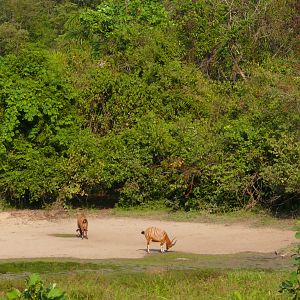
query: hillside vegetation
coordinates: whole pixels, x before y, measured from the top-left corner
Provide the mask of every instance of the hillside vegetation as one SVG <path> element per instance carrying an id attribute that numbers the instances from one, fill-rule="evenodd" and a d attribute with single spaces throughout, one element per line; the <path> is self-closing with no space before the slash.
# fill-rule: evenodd
<path id="1" fill-rule="evenodd" d="M 73 0 L 1 0 L 0 5 L 0 200 L 20 207 L 29 205 L 42 206 L 56 202 L 69 204 L 72 199 L 85 199 L 98 194 L 99 206 L 103 198 L 124 207 L 161 202 L 174 209 L 196 210 L 205 208 L 213 211 L 243 207 L 252 208 L 258 206 L 267 208 L 292 207 L 300 201 L 300 53 L 299 48 L 300 26 L 300 6 L 297 0 L 228 1 L 224 0 Z"/>

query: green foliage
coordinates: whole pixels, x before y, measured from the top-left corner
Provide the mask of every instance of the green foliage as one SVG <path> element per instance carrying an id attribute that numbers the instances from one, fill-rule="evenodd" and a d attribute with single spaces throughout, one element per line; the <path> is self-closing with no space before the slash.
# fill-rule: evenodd
<path id="1" fill-rule="evenodd" d="M 0 95 L 2 107 L 5 109 L 1 117 L 0 135 L 2 164 L 0 168 L 0 184 L 3 188 L 1 193 L 9 199 L 21 199 L 26 202 L 46 203 L 58 199 L 69 199 L 76 194 L 80 195 L 85 193 L 83 188 L 86 180 L 96 180 L 91 176 L 84 175 L 78 177 L 80 168 L 84 173 L 90 172 L 90 168 L 86 168 L 86 164 L 92 158 L 88 152 L 94 150 L 91 146 L 95 144 L 93 137 L 81 129 L 75 111 L 74 101 L 75 93 L 60 65 L 60 61 L 48 52 L 34 47 L 25 49 L 17 56 L 7 56 L 2 62 L 0 84 L 1 88 Z M 80 146 L 80 141 L 85 141 L 84 145 Z"/>
<path id="2" fill-rule="evenodd" d="M 116 34 L 120 34 L 126 26 L 130 27 L 132 23 L 136 25 L 139 24 L 149 26 L 166 26 L 168 23 L 168 15 L 166 10 L 162 4 L 158 1 L 147 1 L 133 0 L 124 5 L 124 1 L 112 1 L 108 0 L 103 2 L 97 6 L 96 10 L 86 10 L 81 14 L 80 19 L 83 25 L 84 29 L 89 31 L 89 34 L 97 34 L 109 37 Z"/>
<path id="3" fill-rule="evenodd" d="M 0 4 L 0 24 L 3 23 L 2 26 L 8 27 L 10 35 L 14 35 L 14 40 L 16 43 L 17 48 L 20 47 L 20 41 L 27 39 L 31 42 L 36 42 L 39 44 L 45 44 L 52 48 L 58 35 L 63 32 L 64 25 L 68 18 L 73 16 L 76 5 L 66 1 L 44 0 L 41 3 L 33 0 L 2 0 Z M 11 39 L 8 35 L 4 40 Z M 57 2 L 61 2 L 58 6 Z M 23 32 L 24 36 L 20 36 Z"/>
<path id="4" fill-rule="evenodd" d="M 94 194 L 117 198 L 119 206 L 150 205 L 154 200 L 176 209 L 195 210 L 205 208 L 211 211 L 260 206 L 271 208 L 296 206 L 300 193 L 300 171 L 298 162 L 300 157 L 299 110 L 300 88 L 297 48 L 297 7 L 293 1 L 156 1 L 124 0 L 86 1 L 27 1 L 3 0 L 0 7 L 0 197 L 13 204 L 42 206 L 57 200 L 67 205 L 73 197 L 84 197 Z"/>
<path id="5" fill-rule="evenodd" d="M 0 85 L 1 90 L 0 94 L 2 107 L 5 107 L 5 112 L 1 119 L 1 135 L 2 149 L 6 142 L 12 142 L 12 138 L 19 134 L 21 134 L 30 140 L 40 142 L 42 145 L 54 131 L 61 127 L 67 126 L 72 124 L 74 118 L 69 114 L 74 95 L 72 88 L 64 78 L 63 72 L 58 65 L 59 61 L 54 61 L 47 52 L 33 47 L 25 48 L 18 56 L 7 56 L 2 62 L 0 66 L 1 70 Z M 44 127 L 45 132 L 41 132 Z"/>
<path id="6" fill-rule="evenodd" d="M 0 26 L 0 55 L 4 56 L 3 55 L 16 52 L 25 44 L 28 39 L 28 31 L 27 31 L 23 29 L 18 29 L 15 25 L 8 23 L 2 23 Z"/>
<path id="7" fill-rule="evenodd" d="M 266 0 L 257 2 L 249 1 L 202 1 L 175 1 L 173 17 L 176 21 L 181 38 L 185 45 L 187 50 L 186 55 L 188 60 L 196 62 L 201 68 L 211 76 L 218 79 L 235 80 L 239 77 L 244 78 L 247 76 L 246 71 L 249 63 L 263 61 L 265 57 L 271 54 L 278 55 L 284 55 L 292 51 L 294 45 L 292 20 L 295 12 L 293 8 L 294 1 L 274 1 Z M 286 32 L 285 36 L 280 35 L 279 32 Z"/>
<path id="8" fill-rule="evenodd" d="M 288 293 L 291 297 L 291 299 L 296 300 L 300 299 L 300 245 L 298 245 L 295 255 L 295 261 L 297 268 L 297 270 L 291 273 L 289 279 L 286 280 L 282 282 L 280 288 L 279 292 L 283 293 Z M 296 232 L 295 237 L 300 240 L 300 231 Z"/>
<path id="9" fill-rule="evenodd" d="M 15 300 L 19 299 L 22 300 L 31 299 L 42 300 L 40 299 L 47 300 L 63 300 L 67 299 L 64 292 L 57 288 L 56 284 L 52 284 L 48 287 L 45 287 L 43 282 L 38 274 L 31 274 L 29 278 L 26 281 L 26 287 L 24 291 L 22 292 L 17 289 L 15 289 L 7 293 L 3 300 Z"/>

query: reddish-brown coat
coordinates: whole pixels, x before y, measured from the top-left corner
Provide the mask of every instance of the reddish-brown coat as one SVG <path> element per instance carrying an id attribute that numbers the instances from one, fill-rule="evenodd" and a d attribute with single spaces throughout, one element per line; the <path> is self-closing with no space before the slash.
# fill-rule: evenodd
<path id="1" fill-rule="evenodd" d="M 156 227 L 150 227 L 140 233 L 144 234 L 147 241 L 147 250 L 148 254 L 150 252 L 149 247 L 150 242 L 159 242 L 161 246 L 161 250 L 163 253 L 162 247 L 165 243 L 166 245 L 166 250 L 168 250 L 173 246 L 176 244 L 176 240 L 173 244 L 174 239 L 171 241 L 166 232 L 166 231 Z"/>
<path id="2" fill-rule="evenodd" d="M 84 236 L 87 240 L 88 238 L 88 233 L 87 235 L 88 227 L 88 221 L 86 217 L 82 214 L 83 215 L 79 215 L 77 219 L 77 223 L 78 229 L 75 231 L 79 232 L 79 235 L 83 240 Z"/>

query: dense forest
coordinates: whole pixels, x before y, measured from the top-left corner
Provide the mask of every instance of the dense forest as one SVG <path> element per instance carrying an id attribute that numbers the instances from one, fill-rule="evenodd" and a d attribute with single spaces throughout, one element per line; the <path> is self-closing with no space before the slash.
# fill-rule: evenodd
<path id="1" fill-rule="evenodd" d="M 187 210 L 208 209 L 212 211 L 260 207 L 268 208 L 293 207 L 300 202 L 300 6 L 298 0 L 42 0 L 0 0 L 0 201 L 16 206 L 44 206 L 53 203 L 68 204 L 75 200 L 88 202 L 90 198 L 100 206 L 103 199 L 124 207 L 163 203 L 170 208 Z"/>

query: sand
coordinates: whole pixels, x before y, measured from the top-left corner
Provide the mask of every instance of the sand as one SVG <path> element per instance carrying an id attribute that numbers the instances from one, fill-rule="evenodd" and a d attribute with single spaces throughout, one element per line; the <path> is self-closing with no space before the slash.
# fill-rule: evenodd
<path id="1" fill-rule="evenodd" d="M 146 241 L 141 232 L 151 225 L 165 229 L 171 238 L 177 238 L 177 244 L 170 250 L 174 251 L 201 254 L 230 254 L 244 252 L 253 252 L 268 253 L 280 250 L 295 242 L 294 231 L 263 227 L 257 228 L 239 224 L 230 225 L 205 223 L 158 221 L 136 218 L 102 217 L 89 217 L 89 223 L 88 240 L 76 237 L 76 217 L 45 219 L 33 218 L 27 214 L 15 215 L 9 212 L 1 212 L 0 217 L 0 225 L 2 229 L 0 253 L 0 259 L 19 258 L 68 258 L 91 259 L 124 258 L 140 258 L 146 255 Z M 152 243 L 150 247 L 153 252 L 160 249 L 159 243 Z"/>

